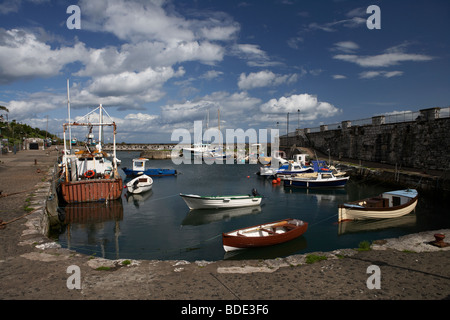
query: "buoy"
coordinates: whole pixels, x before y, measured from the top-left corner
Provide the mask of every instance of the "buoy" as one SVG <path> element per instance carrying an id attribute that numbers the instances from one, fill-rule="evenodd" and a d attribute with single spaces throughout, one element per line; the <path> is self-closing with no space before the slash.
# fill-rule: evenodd
<path id="1" fill-rule="evenodd" d="M 85 177 L 89 179 L 89 178 L 93 178 L 95 176 L 95 172 L 93 170 L 89 170 L 85 172 L 84 175 Z"/>
<path id="2" fill-rule="evenodd" d="M 273 184 L 276 184 L 277 182 L 276 178 L 275 180 L 274 178 L 272 181 Z"/>
<path id="3" fill-rule="evenodd" d="M 247 178 L 250 178 L 250 176 L 247 176 Z"/>
<path id="4" fill-rule="evenodd" d="M 278 177 L 277 180 L 278 183 L 281 182 L 281 178 Z"/>

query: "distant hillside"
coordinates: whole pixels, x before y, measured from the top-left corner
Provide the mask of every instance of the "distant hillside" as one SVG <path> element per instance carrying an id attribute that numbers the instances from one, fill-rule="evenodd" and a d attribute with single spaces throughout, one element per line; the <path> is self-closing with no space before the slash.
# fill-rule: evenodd
<path id="1" fill-rule="evenodd" d="M 26 124 L 18 123 L 14 120 L 8 122 L 4 119 L 0 117 L 0 139 L 7 139 L 10 146 L 15 145 L 21 144 L 24 138 L 36 138 L 49 139 L 53 140 L 58 139 L 56 135 L 50 133 L 45 130 L 42 130 L 38 128 L 34 128 Z M 5 143 L 2 144 L 5 145 Z"/>

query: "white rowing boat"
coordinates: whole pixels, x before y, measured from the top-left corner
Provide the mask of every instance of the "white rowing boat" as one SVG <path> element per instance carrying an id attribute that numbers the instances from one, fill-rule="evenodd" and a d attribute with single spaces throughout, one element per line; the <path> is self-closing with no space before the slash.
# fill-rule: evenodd
<path id="1" fill-rule="evenodd" d="M 126 184 L 127 190 L 129 193 L 136 194 L 144 193 L 145 192 L 151 190 L 153 182 L 152 178 L 146 175 L 142 174 L 130 181 Z"/>
<path id="2" fill-rule="evenodd" d="M 339 216 L 338 221 L 353 220 L 376 219 L 383 219 L 400 217 L 410 213 L 415 209 L 418 201 L 418 192 L 414 189 L 407 189 L 405 190 L 400 190 L 385 192 L 376 197 L 369 198 L 339 205 Z"/>
<path id="3" fill-rule="evenodd" d="M 180 195 L 190 209 L 210 209 L 231 208 L 240 207 L 255 206 L 260 205 L 262 200 L 262 196 L 258 195 L 255 189 L 252 195 L 229 195 L 207 196 L 203 196 L 192 194 L 180 194 Z"/>

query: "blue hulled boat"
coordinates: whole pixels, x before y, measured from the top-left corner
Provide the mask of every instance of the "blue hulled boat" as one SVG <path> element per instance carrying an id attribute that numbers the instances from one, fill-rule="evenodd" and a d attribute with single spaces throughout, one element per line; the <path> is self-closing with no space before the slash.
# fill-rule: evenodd
<path id="1" fill-rule="evenodd" d="M 175 175 L 177 174 L 177 170 L 173 169 L 151 168 L 146 168 L 146 162 L 150 160 L 149 159 L 143 158 L 136 158 L 132 160 L 133 164 L 131 169 L 129 168 L 123 167 L 122 169 L 127 176 L 136 176 L 139 174 L 144 174 L 148 176 L 168 176 Z"/>

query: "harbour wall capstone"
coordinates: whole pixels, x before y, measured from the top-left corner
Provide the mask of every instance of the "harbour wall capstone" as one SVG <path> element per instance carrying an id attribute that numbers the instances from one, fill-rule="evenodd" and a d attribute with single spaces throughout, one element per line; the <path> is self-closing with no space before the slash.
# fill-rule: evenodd
<path id="1" fill-rule="evenodd" d="M 289 150 L 292 146 L 313 148 L 323 153 L 340 159 L 345 158 L 389 164 L 394 166 L 414 168 L 422 170 L 440 170 L 445 171 L 450 170 L 450 118 L 439 118 L 435 116 L 429 116 L 429 113 L 435 114 L 433 109 L 421 110 L 421 114 L 427 115 L 412 121 L 386 124 L 383 120 L 383 116 L 373 117 L 371 125 L 355 126 L 349 125 L 350 121 L 344 121 L 339 129 L 329 130 L 324 127 L 318 132 L 311 132 L 307 129 L 298 129 L 295 135 L 284 136 L 280 138 L 280 145 Z"/>

